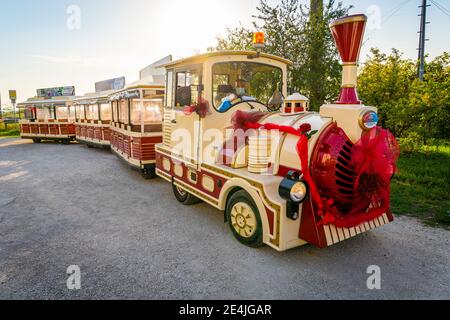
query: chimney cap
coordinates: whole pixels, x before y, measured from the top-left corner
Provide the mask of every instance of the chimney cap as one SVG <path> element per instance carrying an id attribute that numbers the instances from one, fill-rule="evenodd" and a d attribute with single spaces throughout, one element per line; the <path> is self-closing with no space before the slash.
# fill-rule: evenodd
<path id="1" fill-rule="evenodd" d="M 352 15 L 343 17 L 335 20 L 330 24 L 330 28 L 332 28 L 338 25 L 354 22 L 366 22 L 367 20 L 367 16 L 364 14 L 355 14 L 357 15 Z"/>

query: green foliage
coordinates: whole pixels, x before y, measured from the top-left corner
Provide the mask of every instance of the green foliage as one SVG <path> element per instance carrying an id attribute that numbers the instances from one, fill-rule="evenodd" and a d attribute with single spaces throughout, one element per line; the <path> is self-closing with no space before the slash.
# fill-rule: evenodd
<path id="1" fill-rule="evenodd" d="M 405 139 L 405 145 L 413 151 L 422 145 L 429 143 L 436 139 L 449 139 L 450 123 L 447 118 L 450 111 L 450 55 L 446 53 L 434 59 L 425 66 L 427 71 L 423 83 L 417 79 L 417 66 L 416 62 L 406 59 L 394 48 L 390 55 L 382 54 L 378 49 L 372 49 L 371 55 L 361 69 L 358 82 L 360 96 L 365 104 L 378 107 L 382 126 L 390 129 L 396 137 Z"/>
<path id="2" fill-rule="evenodd" d="M 20 129 L 19 124 L 7 124 L 6 127 L 4 123 L 0 123 L 0 137 L 15 137 L 20 136 Z"/>
<path id="3" fill-rule="evenodd" d="M 225 50 L 252 50 L 253 46 L 252 43 L 253 35 L 253 31 L 247 29 L 241 26 L 234 28 L 227 28 L 226 32 L 227 34 L 225 38 L 217 38 L 218 43 L 215 49 L 210 47 L 208 51 L 220 50 L 218 51 Z"/>
<path id="4" fill-rule="evenodd" d="M 344 7 L 342 3 L 332 0 L 323 5 L 323 1 L 315 1 L 320 11 L 316 14 L 312 14 L 310 10 L 305 6 L 300 6 L 303 17 L 309 17 L 309 19 L 304 19 L 303 24 L 304 35 L 302 44 L 304 55 L 299 64 L 297 69 L 293 71 L 293 87 L 298 91 L 307 93 L 311 101 L 312 110 L 318 110 L 324 102 L 331 102 L 335 100 L 340 90 L 342 68 L 336 45 L 329 27 L 331 22 L 346 15 L 352 7 Z"/>
<path id="5" fill-rule="evenodd" d="M 258 13 L 253 18 L 253 28 L 247 29 L 241 26 L 234 29 L 228 29 L 225 38 L 218 38 L 218 44 L 215 50 L 253 50 L 252 37 L 254 30 L 263 31 L 266 35 L 267 47 L 263 50 L 265 52 L 283 57 L 293 61 L 294 65 L 290 69 L 289 86 L 292 91 L 298 91 L 310 97 L 312 109 L 317 110 L 326 101 L 330 101 L 338 96 L 341 78 L 341 68 L 337 50 L 329 28 L 329 23 L 333 20 L 346 15 L 351 7 L 344 7 L 340 1 L 328 0 L 324 6 L 322 1 L 311 1 L 316 3 L 317 10 L 315 14 L 311 14 L 310 8 L 301 4 L 296 0 L 282 0 L 279 4 L 272 6 L 265 0 L 261 0 L 257 9 Z"/>
<path id="6" fill-rule="evenodd" d="M 393 212 L 396 214 L 413 216 L 421 219 L 426 223 L 432 225 L 441 225 L 450 226 L 450 195 L 448 191 L 450 188 L 450 181 L 448 178 L 450 175 L 450 146 L 445 142 L 437 144 L 440 146 L 424 146 L 416 147 L 415 151 L 409 152 L 403 152 L 398 164 L 399 168 L 399 173 L 393 178 L 391 189 L 392 189 L 391 200 Z M 404 139 L 400 139 L 402 150 L 406 148 Z"/>

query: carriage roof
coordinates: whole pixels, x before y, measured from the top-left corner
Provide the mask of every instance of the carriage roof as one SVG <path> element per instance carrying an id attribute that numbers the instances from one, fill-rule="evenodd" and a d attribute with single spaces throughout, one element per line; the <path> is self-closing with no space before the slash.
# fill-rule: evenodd
<path id="1" fill-rule="evenodd" d="M 36 97 L 30 98 L 26 101 L 24 102 L 18 103 L 17 107 L 20 108 L 25 108 L 31 106 L 39 108 L 58 106 L 65 106 L 69 103 L 71 103 L 76 100 L 74 99 L 80 98 L 76 96 L 60 96 L 58 97 L 53 97 L 48 99 L 44 99 L 41 97 Z"/>

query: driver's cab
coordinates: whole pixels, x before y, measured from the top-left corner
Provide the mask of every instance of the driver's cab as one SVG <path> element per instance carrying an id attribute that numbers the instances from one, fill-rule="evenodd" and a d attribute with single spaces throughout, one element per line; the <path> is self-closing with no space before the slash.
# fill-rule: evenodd
<path id="1" fill-rule="evenodd" d="M 275 96 L 287 97 L 287 68 L 291 61 L 276 56 L 252 51 L 222 51 L 209 53 L 169 63 L 164 66 L 167 71 L 167 86 L 165 106 L 164 137 L 164 146 L 171 148 L 173 154 L 195 165 L 206 162 L 213 163 L 217 158 L 222 146 L 217 144 L 227 140 L 234 131 L 230 129 L 233 114 L 237 111 L 261 111 L 269 114 L 280 110 L 282 103 L 275 105 L 268 103 Z"/>

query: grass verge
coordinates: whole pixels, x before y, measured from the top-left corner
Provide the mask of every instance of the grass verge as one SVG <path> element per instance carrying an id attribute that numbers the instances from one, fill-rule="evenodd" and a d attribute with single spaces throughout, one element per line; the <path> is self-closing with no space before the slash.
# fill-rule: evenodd
<path id="1" fill-rule="evenodd" d="M 8 124 L 5 128 L 5 124 L 4 123 L 0 123 L 0 138 L 11 137 L 19 137 L 20 135 L 20 131 L 19 124 Z"/>
<path id="2" fill-rule="evenodd" d="M 413 152 L 403 152 L 398 163 L 399 168 L 399 172 L 393 180 L 392 185 L 392 209 L 395 214 L 412 216 L 419 218 L 428 225 L 450 227 L 450 146 L 445 146 L 435 147 L 425 146 Z"/>

